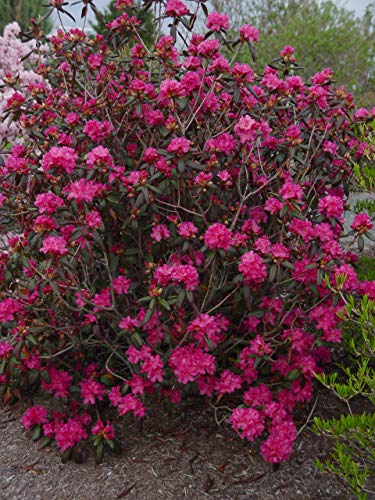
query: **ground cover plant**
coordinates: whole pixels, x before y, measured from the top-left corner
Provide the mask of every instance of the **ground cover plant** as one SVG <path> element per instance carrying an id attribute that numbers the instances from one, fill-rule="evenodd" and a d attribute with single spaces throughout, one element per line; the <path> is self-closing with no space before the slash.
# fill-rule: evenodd
<path id="1" fill-rule="evenodd" d="M 339 418 L 327 419 L 315 417 L 313 431 L 333 438 L 333 450 L 325 462 L 317 461 L 317 465 L 320 470 L 333 473 L 345 481 L 357 498 L 366 499 L 368 493 L 373 493 L 367 486 L 368 479 L 374 476 L 375 468 L 375 451 L 374 447 L 375 433 L 375 415 L 374 411 L 375 399 L 375 302 L 365 295 L 360 301 L 355 301 L 354 296 L 347 299 L 345 309 L 342 314 L 343 324 L 343 345 L 345 354 L 337 365 L 337 369 L 331 373 L 318 375 L 318 379 L 340 399 L 347 404 L 348 411 L 347 415 L 341 414 Z M 361 396 L 365 402 L 365 411 L 358 413 L 352 411 L 352 401 Z"/>
<path id="2" fill-rule="evenodd" d="M 226 40 L 227 16 L 216 12 L 207 15 L 206 33 L 187 36 L 202 2 L 192 8 L 177 0 L 149 2 L 171 26 L 171 36 L 159 32 L 151 51 L 137 34 L 139 19 L 130 16 L 131 0 L 118 0 L 119 17 L 108 26 L 112 33 L 124 32 L 135 37 L 129 55 L 113 50 L 101 35 L 89 39 L 80 29 L 61 30 L 49 39 L 53 56 L 34 70 L 45 80 L 28 86 L 28 92 L 16 87 L 6 103 L 14 121 L 22 126 L 29 139 L 12 147 L 1 168 L 0 221 L 4 236 L 14 227 L 14 235 L 7 235 L 7 248 L 1 255 L 0 316 L 0 382 L 4 402 L 34 394 L 43 400 L 27 410 L 21 422 L 46 444 L 56 442 L 65 459 L 78 456 L 81 444 L 91 440 L 99 463 L 105 450 L 117 447 L 112 415 L 143 418 L 150 398 L 174 405 L 193 390 L 227 412 L 229 421 L 241 438 L 259 442 L 262 457 L 274 464 L 289 458 L 297 432 L 293 419 L 294 408 L 311 400 L 314 376 L 330 358 L 330 345 L 341 341 L 339 312 L 344 308 L 343 293 L 375 294 L 373 281 L 360 286 L 352 265 L 356 257 L 340 249 L 344 208 L 353 172 L 352 156 L 358 164 L 371 153 L 371 147 L 357 139 L 352 124 L 373 119 L 375 111 L 356 112 L 351 95 L 331 84 L 332 72 L 326 67 L 306 83 L 298 76 L 292 47 L 284 47 L 279 58 L 258 77 L 248 65 L 236 63 L 236 54 L 257 42 L 258 33 L 250 24 L 241 27 L 233 44 Z M 373 224 L 366 214 L 356 214 L 351 230 L 360 247 Z M 231 62 L 220 54 L 221 45 L 234 48 Z M 50 3 L 60 11 L 65 4 L 55 0 Z M 176 49 L 177 36 L 183 48 Z"/>
<path id="3" fill-rule="evenodd" d="M 360 165 L 355 163 L 354 168 L 358 189 L 364 191 L 374 191 L 375 187 L 375 169 L 372 156 L 371 155 Z M 370 148 L 369 152 L 375 145 L 374 133 L 375 127 L 375 121 L 371 120 L 366 123 L 360 124 L 357 129 L 358 138 L 363 142 L 365 142 Z M 362 207 L 358 205 L 359 210 L 373 209 L 373 206 L 370 201 L 368 206 Z M 362 108 L 359 112 L 365 115 L 369 112 Z"/>

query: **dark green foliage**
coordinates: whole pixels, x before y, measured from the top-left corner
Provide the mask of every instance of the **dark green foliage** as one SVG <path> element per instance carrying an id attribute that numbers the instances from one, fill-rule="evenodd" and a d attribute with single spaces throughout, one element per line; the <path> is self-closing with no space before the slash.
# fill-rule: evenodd
<path id="1" fill-rule="evenodd" d="M 357 200 L 354 206 L 354 212 L 358 214 L 360 213 L 365 212 L 371 217 L 375 217 L 375 200 L 367 199 L 363 199 L 365 200 Z"/>
<path id="2" fill-rule="evenodd" d="M 41 21 L 43 17 L 48 11 L 45 5 L 48 5 L 48 1 L 38 0 L 0 0 L 0 33 L 3 33 L 5 26 L 14 21 L 18 22 L 22 31 L 29 31 L 30 19 L 33 18 L 37 21 Z M 49 33 L 53 26 L 53 24 L 50 18 L 49 18 L 41 22 L 41 26 L 45 33 Z"/>
<path id="3" fill-rule="evenodd" d="M 355 163 L 354 166 L 355 178 L 358 190 L 365 191 L 375 191 L 375 167 L 374 163 L 370 158 L 370 151 L 368 148 L 367 160 L 360 166 Z M 370 147 L 375 148 L 375 119 L 366 123 L 356 126 L 356 135 L 361 142 L 366 142 Z"/>
<path id="4" fill-rule="evenodd" d="M 375 280 L 375 257 L 369 256 L 364 256 L 359 259 L 359 260 L 356 267 L 356 270 L 358 278 L 362 281 L 371 281 Z"/>
<path id="5" fill-rule="evenodd" d="M 294 47 L 297 61 L 304 69 L 299 73 L 304 79 L 308 79 L 319 70 L 329 66 L 334 72 L 334 77 L 339 86 L 343 85 L 354 93 L 357 99 L 366 105 L 374 105 L 374 58 L 375 54 L 374 35 L 374 5 L 369 6 L 363 18 L 356 17 L 354 12 L 349 11 L 343 3 L 326 0 L 321 1 L 315 0 L 212 0 L 211 3 L 217 11 L 228 13 L 232 30 L 246 23 L 251 24 L 258 28 L 261 34 L 257 48 L 257 58 L 255 66 L 250 55 L 244 60 L 259 72 L 268 63 L 277 57 L 280 50 L 288 44 Z"/>

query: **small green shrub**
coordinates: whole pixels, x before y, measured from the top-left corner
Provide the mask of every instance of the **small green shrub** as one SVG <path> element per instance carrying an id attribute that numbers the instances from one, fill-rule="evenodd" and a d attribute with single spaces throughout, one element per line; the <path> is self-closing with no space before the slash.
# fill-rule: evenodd
<path id="1" fill-rule="evenodd" d="M 355 269 L 359 280 L 362 281 L 371 281 L 375 280 L 375 257 L 371 256 L 363 256 L 359 258 L 359 259 Z"/>
<path id="2" fill-rule="evenodd" d="M 375 146 L 375 120 L 364 124 L 359 125 L 357 131 L 357 136 L 358 138 L 366 148 L 367 152 L 368 161 L 361 165 L 357 164 L 354 165 L 355 181 L 359 190 L 372 191 L 375 189 L 375 166 L 370 156 Z"/>
<path id="3" fill-rule="evenodd" d="M 373 200 L 366 198 L 368 199 L 361 200 L 357 200 L 353 208 L 354 212 L 357 214 L 364 212 L 368 212 L 367 213 L 371 218 L 375 218 L 375 200 Z"/>
<path id="4" fill-rule="evenodd" d="M 347 303 L 343 320 L 343 346 L 347 355 L 344 364 L 338 364 L 338 371 L 317 376 L 318 380 L 335 394 L 341 400 L 347 403 L 349 415 L 341 415 L 339 419 L 326 420 L 315 416 L 313 431 L 333 438 L 334 445 L 330 457 L 323 462 L 317 460 L 315 465 L 322 471 L 334 473 L 346 482 L 352 493 L 360 499 L 366 499 L 369 492 L 366 488 L 366 482 L 375 469 L 375 415 L 373 410 L 375 403 L 375 372 L 374 368 L 375 356 L 375 302 L 370 300 L 366 294 L 359 303 L 355 303 L 354 298 L 350 297 Z M 359 415 L 353 413 L 349 401 L 356 396 L 363 396 L 366 400 L 366 411 Z"/>

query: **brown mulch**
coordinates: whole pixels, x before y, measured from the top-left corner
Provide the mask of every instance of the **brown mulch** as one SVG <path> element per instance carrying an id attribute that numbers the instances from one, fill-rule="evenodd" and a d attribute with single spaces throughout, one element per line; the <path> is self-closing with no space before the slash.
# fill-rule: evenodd
<path id="1" fill-rule="evenodd" d="M 0 499 L 67 500 L 102 500 L 122 498 L 132 498 L 140 500 L 169 499 L 272 499 L 351 499 L 347 489 L 335 476 L 320 473 L 313 464 L 316 458 L 324 459 L 329 450 L 329 442 L 326 438 L 312 434 L 307 423 L 300 434 L 290 460 L 275 470 L 261 459 L 255 447 L 240 440 L 227 424 L 216 425 L 212 410 L 204 406 L 204 402 L 193 398 L 179 406 L 177 411 L 171 415 L 159 406 L 152 409 L 144 420 L 142 428 L 134 421 L 121 431 L 122 452 L 120 456 L 106 455 L 103 464 L 96 466 L 91 453 L 83 464 L 68 463 L 63 465 L 57 448 L 38 449 L 38 442 L 32 442 L 29 434 L 22 429 L 20 422 L 22 408 L 0 409 Z M 321 392 L 314 413 L 328 417 L 337 415 L 338 410 L 337 401 L 326 392 Z M 308 414 L 308 410 L 301 414 L 299 423 L 301 428 Z"/>

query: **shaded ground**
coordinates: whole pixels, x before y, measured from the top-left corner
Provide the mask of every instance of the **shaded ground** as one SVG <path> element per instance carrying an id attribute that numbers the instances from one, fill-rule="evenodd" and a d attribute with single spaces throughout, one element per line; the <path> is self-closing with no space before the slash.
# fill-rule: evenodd
<path id="1" fill-rule="evenodd" d="M 307 424 L 300 434 L 291 459 L 276 471 L 259 457 L 255 448 L 241 441 L 226 424 L 216 425 L 212 410 L 205 408 L 202 401 L 193 399 L 187 403 L 180 405 L 178 412 L 171 416 L 161 408 L 154 409 L 144 421 L 142 430 L 137 423 L 130 424 L 122 434 L 123 451 L 120 457 L 106 455 L 104 463 L 96 467 L 92 455 L 81 465 L 69 462 L 63 466 L 57 448 L 38 449 L 38 443 L 33 443 L 20 424 L 21 408 L 0 410 L 0 498 L 16 500 L 22 499 L 45 500 L 95 500 L 123 498 L 134 498 L 140 500 L 163 499 L 273 499 L 351 499 L 345 486 L 333 476 L 319 473 L 314 465 L 314 459 L 326 456 L 329 446 L 327 439 L 312 434 Z M 337 415 L 338 410 L 337 401 L 325 393 L 320 393 L 314 413 L 326 417 Z M 301 428 L 306 421 L 307 411 L 302 418 L 298 422 Z"/>

